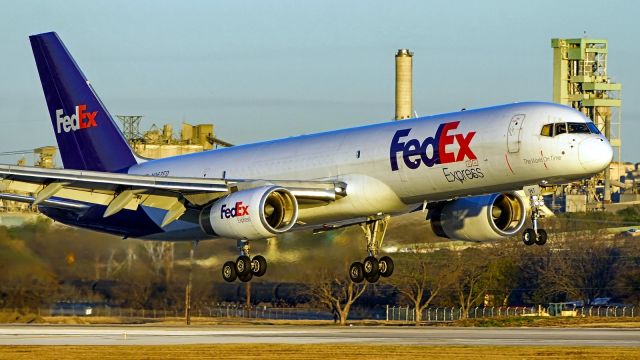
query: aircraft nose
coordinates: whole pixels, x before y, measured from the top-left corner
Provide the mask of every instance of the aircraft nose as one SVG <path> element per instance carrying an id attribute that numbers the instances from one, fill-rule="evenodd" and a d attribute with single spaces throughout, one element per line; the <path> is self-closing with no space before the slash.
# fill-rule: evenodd
<path id="1" fill-rule="evenodd" d="M 580 163 L 585 170 L 591 173 L 596 173 L 602 171 L 609 165 L 612 160 L 613 155 L 613 151 L 608 141 L 602 138 L 589 138 L 580 142 L 578 152 Z"/>

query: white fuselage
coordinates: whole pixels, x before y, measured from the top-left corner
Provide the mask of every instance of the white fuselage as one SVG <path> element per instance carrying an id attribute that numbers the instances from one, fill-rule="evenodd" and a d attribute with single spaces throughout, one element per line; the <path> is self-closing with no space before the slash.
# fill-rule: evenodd
<path id="1" fill-rule="evenodd" d="M 558 122 L 589 122 L 582 114 L 567 107 L 546 103 L 518 103 L 494 107 L 384 123 L 311 135 L 307 135 L 144 162 L 130 169 L 128 173 L 161 176 L 242 179 L 302 180 L 338 180 L 347 183 L 347 196 L 325 206 L 300 209 L 299 220 L 306 224 L 319 224 L 382 213 L 395 214 L 405 212 L 424 201 L 439 201 L 459 197 L 518 190 L 525 186 L 542 182 L 561 183 L 593 174 L 605 168 L 611 159 L 611 147 L 601 134 L 564 134 L 553 137 L 541 136 L 542 125 Z"/>

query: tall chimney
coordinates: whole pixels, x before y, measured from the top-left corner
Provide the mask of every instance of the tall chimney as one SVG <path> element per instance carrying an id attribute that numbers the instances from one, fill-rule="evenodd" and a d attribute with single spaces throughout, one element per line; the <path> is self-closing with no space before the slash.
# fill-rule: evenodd
<path id="1" fill-rule="evenodd" d="M 396 70 L 396 103 L 395 120 L 399 120 L 411 118 L 413 117 L 412 97 L 412 60 L 413 54 L 407 49 L 399 49 L 395 56 Z"/>

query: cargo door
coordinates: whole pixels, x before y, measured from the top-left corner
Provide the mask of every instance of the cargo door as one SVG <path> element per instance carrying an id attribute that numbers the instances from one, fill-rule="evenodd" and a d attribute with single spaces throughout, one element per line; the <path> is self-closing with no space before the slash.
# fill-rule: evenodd
<path id="1" fill-rule="evenodd" d="M 520 145 L 521 129 L 525 118 L 525 114 L 517 114 L 512 117 L 509 126 L 507 135 L 508 149 L 508 153 L 517 153 L 520 149 Z"/>

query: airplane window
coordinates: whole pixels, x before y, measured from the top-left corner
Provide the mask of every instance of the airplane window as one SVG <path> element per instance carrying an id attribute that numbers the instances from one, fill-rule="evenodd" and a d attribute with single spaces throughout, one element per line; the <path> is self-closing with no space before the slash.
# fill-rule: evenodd
<path id="1" fill-rule="evenodd" d="M 587 125 L 592 134 L 597 134 L 601 134 L 601 133 L 595 124 L 591 122 L 588 122 Z"/>
<path id="2" fill-rule="evenodd" d="M 566 123 L 556 123 L 555 125 L 555 129 L 554 136 L 557 135 L 563 134 L 567 132 L 566 129 Z"/>
<path id="3" fill-rule="evenodd" d="M 571 133 L 590 133 L 590 131 L 586 123 L 568 123 L 568 132 Z"/>
<path id="4" fill-rule="evenodd" d="M 541 134 L 543 136 L 552 136 L 552 128 L 553 124 L 547 124 L 542 127 Z"/>

